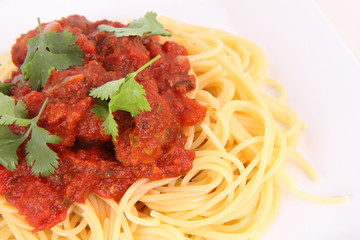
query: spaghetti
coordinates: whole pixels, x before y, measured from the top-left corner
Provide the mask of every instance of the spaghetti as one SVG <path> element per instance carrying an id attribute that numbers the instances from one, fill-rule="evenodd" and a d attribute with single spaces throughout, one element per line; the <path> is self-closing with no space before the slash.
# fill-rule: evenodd
<path id="1" fill-rule="evenodd" d="M 268 66 L 266 58 L 260 49 L 250 41 L 219 30 L 185 24 L 162 17 L 162 23 L 173 32 L 171 40 L 185 47 L 188 51 L 193 74 L 197 77 L 197 88 L 189 94 L 191 98 L 195 98 L 208 108 L 207 115 L 202 123 L 184 130 L 187 136 L 186 148 L 194 150 L 196 154 L 192 169 L 183 177 L 153 181 L 142 179 L 135 182 L 127 191 L 119 202 L 90 194 L 84 204 L 74 203 L 69 207 L 66 219 L 49 230 L 32 232 L 32 228 L 4 198 L 0 198 L 0 239 L 115 239 L 192 239 L 196 240 L 209 239 L 257 239 L 269 229 L 276 218 L 280 207 L 282 182 L 299 195 L 323 202 L 342 202 L 346 198 L 334 198 L 330 199 L 312 196 L 298 190 L 284 168 L 285 161 L 297 160 L 304 169 L 315 177 L 317 176 L 297 151 L 300 131 L 303 125 L 296 113 L 286 103 L 286 92 L 280 84 L 267 77 Z M 277 89 L 280 97 L 275 97 L 258 89 L 262 84 L 267 84 Z M 8 77 L 12 69 L 7 61 L 0 69 L 1 79 Z"/>

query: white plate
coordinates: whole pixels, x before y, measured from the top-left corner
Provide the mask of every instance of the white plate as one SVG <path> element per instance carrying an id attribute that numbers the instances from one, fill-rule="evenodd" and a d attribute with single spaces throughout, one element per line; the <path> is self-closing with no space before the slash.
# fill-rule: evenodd
<path id="1" fill-rule="evenodd" d="M 105 0 L 97 1 L 26 1 L 0 0 L 0 22 L 1 38 L 0 53 L 7 53 L 19 34 L 37 26 L 36 16 L 45 22 L 76 13 L 84 15 L 92 20 L 107 18 L 116 20 L 131 17 L 138 18 L 151 9 L 160 15 L 172 17 L 184 21 L 228 30 L 251 40 L 261 46 L 268 55 L 271 67 L 271 76 L 284 84 L 288 91 L 290 105 L 294 107 L 309 127 L 302 139 L 301 148 L 304 154 L 321 175 L 322 179 L 319 183 L 312 182 L 303 174 L 295 172 L 301 188 L 315 194 L 329 196 L 349 195 L 351 202 L 343 205 L 324 205 L 303 200 L 285 190 L 281 212 L 274 226 L 263 239 L 319 240 L 360 239 L 360 186 L 360 158 L 359 154 L 360 144 L 359 138 L 360 134 L 360 67 L 353 57 L 327 22 L 315 4 L 310 0 L 300 1 L 273 0 L 233 1 L 211 1 L 207 0 L 195 1 L 174 0 L 170 1 L 153 0 L 149 1 L 112 1 Z"/>

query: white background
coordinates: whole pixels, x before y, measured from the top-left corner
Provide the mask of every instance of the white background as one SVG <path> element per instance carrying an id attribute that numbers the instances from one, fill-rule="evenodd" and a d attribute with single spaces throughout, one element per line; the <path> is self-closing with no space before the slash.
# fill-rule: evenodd
<path id="1" fill-rule="evenodd" d="M 333 7 L 324 0 L 319 0 L 320 6 L 311 0 L 218 0 L 205 0 L 195 1 L 175 0 L 129 1 L 125 4 L 121 1 L 104 0 L 100 1 L 30 1 L 0 0 L 1 13 L 0 18 L 0 53 L 6 53 L 18 35 L 36 26 L 36 16 L 45 22 L 75 13 L 82 14 L 93 20 L 105 18 L 116 19 L 141 16 L 147 11 L 152 10 L 161 15 L 172 17 L 184 21 L 224 29 L 250 39 L 262 47 L 268 56 L 271 69 L 270 75 L 285 85 L 289 94 L 289 103 L 299 114 L 308 125 L 308 129 L 304 133 L 301 144 L 301 149 L 305 156 L 318 171 L 323 179 L 317 183 L 312 182 L 301 172 L 295 171 L 294 174 L 301 188 L 311 193 L 330 197 L 348 195 L 351 203 L 340 205 L 326 205 L 305 201 L 284 190 L 282 209 L 276 223 L 263 239 L 272 240 L 335 240 L 342 239 L 353 240 L 360 239 L 360 158 L 359 154 L 360 144 L 360 66 L 352 53 L 358 54 L 359 37 L 356 44 L 352 44 L 358 30 L 353 24 L 354 32 L 341 27 L 345 20 L 338 20 L 339 16 L 344 19 L 348 17 L 345 9 L 341 16 L 335 11 L 343 11 L 339 0 L 337 0 L 338 7 Z M 356 6 L 359 1 L 351 0 Z M 326 10 L 325 15 L 320 9 Z"/>
<path id="2" fill-rule="evenodd" d="M 353 53 L 357 58 L 360 62 L 360 16 L 359 12 L 360 8 L 360 0 L 316 0 L 321 9 L 325 14 L 328 18 L 330 22 Z"/>

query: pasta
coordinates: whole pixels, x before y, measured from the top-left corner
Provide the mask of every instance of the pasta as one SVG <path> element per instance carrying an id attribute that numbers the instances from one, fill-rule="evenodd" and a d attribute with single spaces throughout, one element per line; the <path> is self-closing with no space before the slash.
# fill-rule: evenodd
<path id="1" fill-rule="evenodd" d="M 196 154 L 192 169 L 183 177 L 153 181 L 142 179 L 134 183 L 127 191 L 119 203 L 91 194 L 84 204 L 74 203 L 69 207 L 66 220 L 47 231 L 32 232 L 32 228 L 17 211 L 4 198 L 0 198 L 0 239 L 126 239 L 191 239 L 195 240 L 212 239 L 259 239 L 271 226 L 280 210 L 282 183 L 297 194 L 315 201 L 330 203 L 343 202 L 347 198 L 325 198 L 309 195 L 296 188 L 284 167 L 285 161 L 296 161 L 314 178 L 318 177 L 314 171 L 296 150 L 303 124 L 296 113 L 286 103 L 286 91 L 279 83 L 267 77 L 268 67 L 266 58 L 260 49 L 253 43 L 247 40 L 219 30 L 185 24 L 163 17 L 160 21 L 173 32 L 172 40 L 188 49 L 192 71 L 198 82 L 196 90 L 192 92 L 190 97 L 195 98 L 208 108 L 204 122 L 199 125 L 185 129 L 187 137 L 186 148 L 195 150 Z M 3 65 L 0 69 L 1 79 L 7 78 L 13 69 L 9 61 L 3 61 Z M 277 90 L 277 97 L 259 89 L 263 85 L 269 85 Z"/>

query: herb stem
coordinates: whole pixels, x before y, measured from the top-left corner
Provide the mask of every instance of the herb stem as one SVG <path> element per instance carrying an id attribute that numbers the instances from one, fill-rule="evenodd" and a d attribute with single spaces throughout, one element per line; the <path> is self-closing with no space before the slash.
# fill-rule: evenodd
<path id="1" fill-rule="evenodd" d="M 43 31 L 40 19 L 41 18 L 37 17 L 38 24 L 40 33 L 41 33 L 42 35 Z"/>
<path id="2" fill-rule="evenodd" d="M 157 55 L 157 56 L 153 58 L 137 70 L 133 73 L 136 75 L 142 71 L 156 61 L 161 57 L 161 55 Z"/>
<path id="3" fill-rule="evenodd" d="M 39 119 L 48 102 L 48 98 L 46 98 L 38 114 L 34 119 L 34 122 L 38 122 Z"/>

